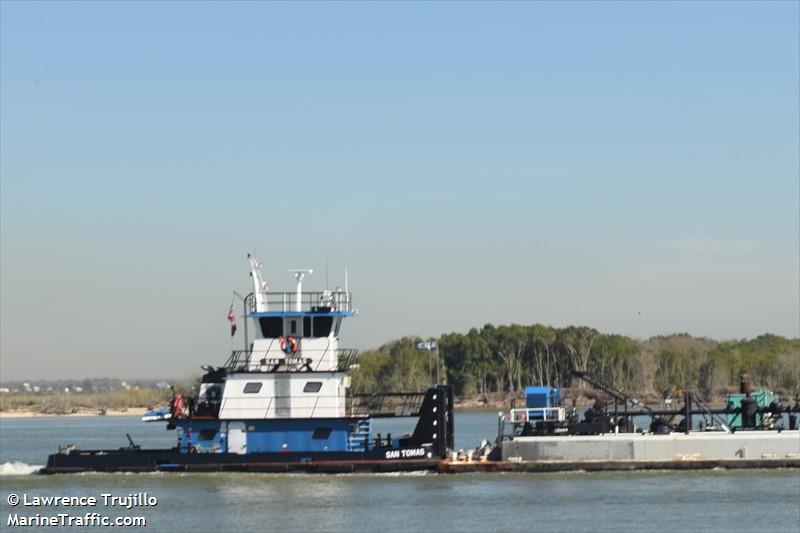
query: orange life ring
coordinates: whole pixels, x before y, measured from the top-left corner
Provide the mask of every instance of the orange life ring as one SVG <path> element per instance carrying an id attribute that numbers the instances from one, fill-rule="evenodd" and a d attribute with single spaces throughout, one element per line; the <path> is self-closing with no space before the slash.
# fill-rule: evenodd
<path id="1" fill-rule="evenodd" d="M 298 348 L 298 342 L 296 338 L 292 336 L 286 337 L 281 337 L 280 346 L 282 351 L 287 355 L 291 355 L 295 354 Z"/>

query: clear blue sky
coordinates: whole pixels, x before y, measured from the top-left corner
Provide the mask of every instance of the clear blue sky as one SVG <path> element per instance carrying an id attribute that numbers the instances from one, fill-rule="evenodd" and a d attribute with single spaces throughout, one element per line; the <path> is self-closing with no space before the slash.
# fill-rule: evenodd
<path id="1" fill-rule="evenodd" d="M 344 329 L 343 344 L 366 349 L 407 334 L 432 335 L 493 323 L 579 324 L 642 338 L 677 331 L 717 338 L 751 337 L 766 332 L 800 337 L 800 13 L 798 2 L 434 3 L 5 2 L 0 3 L 0 290 L 0 374 L 4 380 L 58 376 L 177 377 L 198 373 L 200 363 L 222 363 L 230 346 L 225 319 L 232 289 L 248 290 L 246 252 L 256 252 L 274 289 L 292 288 L 286 268 L 313 267 L 307 288 L 322 288 L 327 253 L 332 284 L 341 283 L 347 241 L 352 289 L 361 314 Z"/>

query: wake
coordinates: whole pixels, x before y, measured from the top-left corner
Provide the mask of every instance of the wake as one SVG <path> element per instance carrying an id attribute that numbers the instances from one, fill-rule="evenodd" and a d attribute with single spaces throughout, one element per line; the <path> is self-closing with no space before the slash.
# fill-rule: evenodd
<path id="1" fill-rule="evenodd" d="M 31 465 L 23 462 L 15 461 L 11 461 L 0 464 L 0 476 L 26 475 L 30 475 L 38 472 L 45 465 Z"/>

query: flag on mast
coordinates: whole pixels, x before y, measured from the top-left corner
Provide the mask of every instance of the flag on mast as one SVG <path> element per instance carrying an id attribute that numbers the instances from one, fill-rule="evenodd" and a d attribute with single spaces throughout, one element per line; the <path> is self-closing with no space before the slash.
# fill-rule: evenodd
<path id="1" fill-rule="evenodd" d="M 235 336 L 236 329 L 237 331 L 236 315 L 234 311 L 233 305 L 231 305 L 227 318 L 231 325 L 231 337 Z"/>

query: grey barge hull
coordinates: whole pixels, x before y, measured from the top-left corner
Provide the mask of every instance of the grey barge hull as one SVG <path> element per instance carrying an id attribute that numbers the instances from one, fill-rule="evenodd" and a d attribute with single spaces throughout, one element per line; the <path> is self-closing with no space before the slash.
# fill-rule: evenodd
<path id="1" fill-rule="evenodd" d="M 501 443 L 502 461 L 515 462 L 546 461 L 567 462 L 680 462 L 703 461 L 770 460 L 800 460 L 800 430 L 787 431 L 738 431 L 734 433 L 706 432 L 675 433 L 664 435 L 626 433 L 582 436 L 517 436 Z"/>

